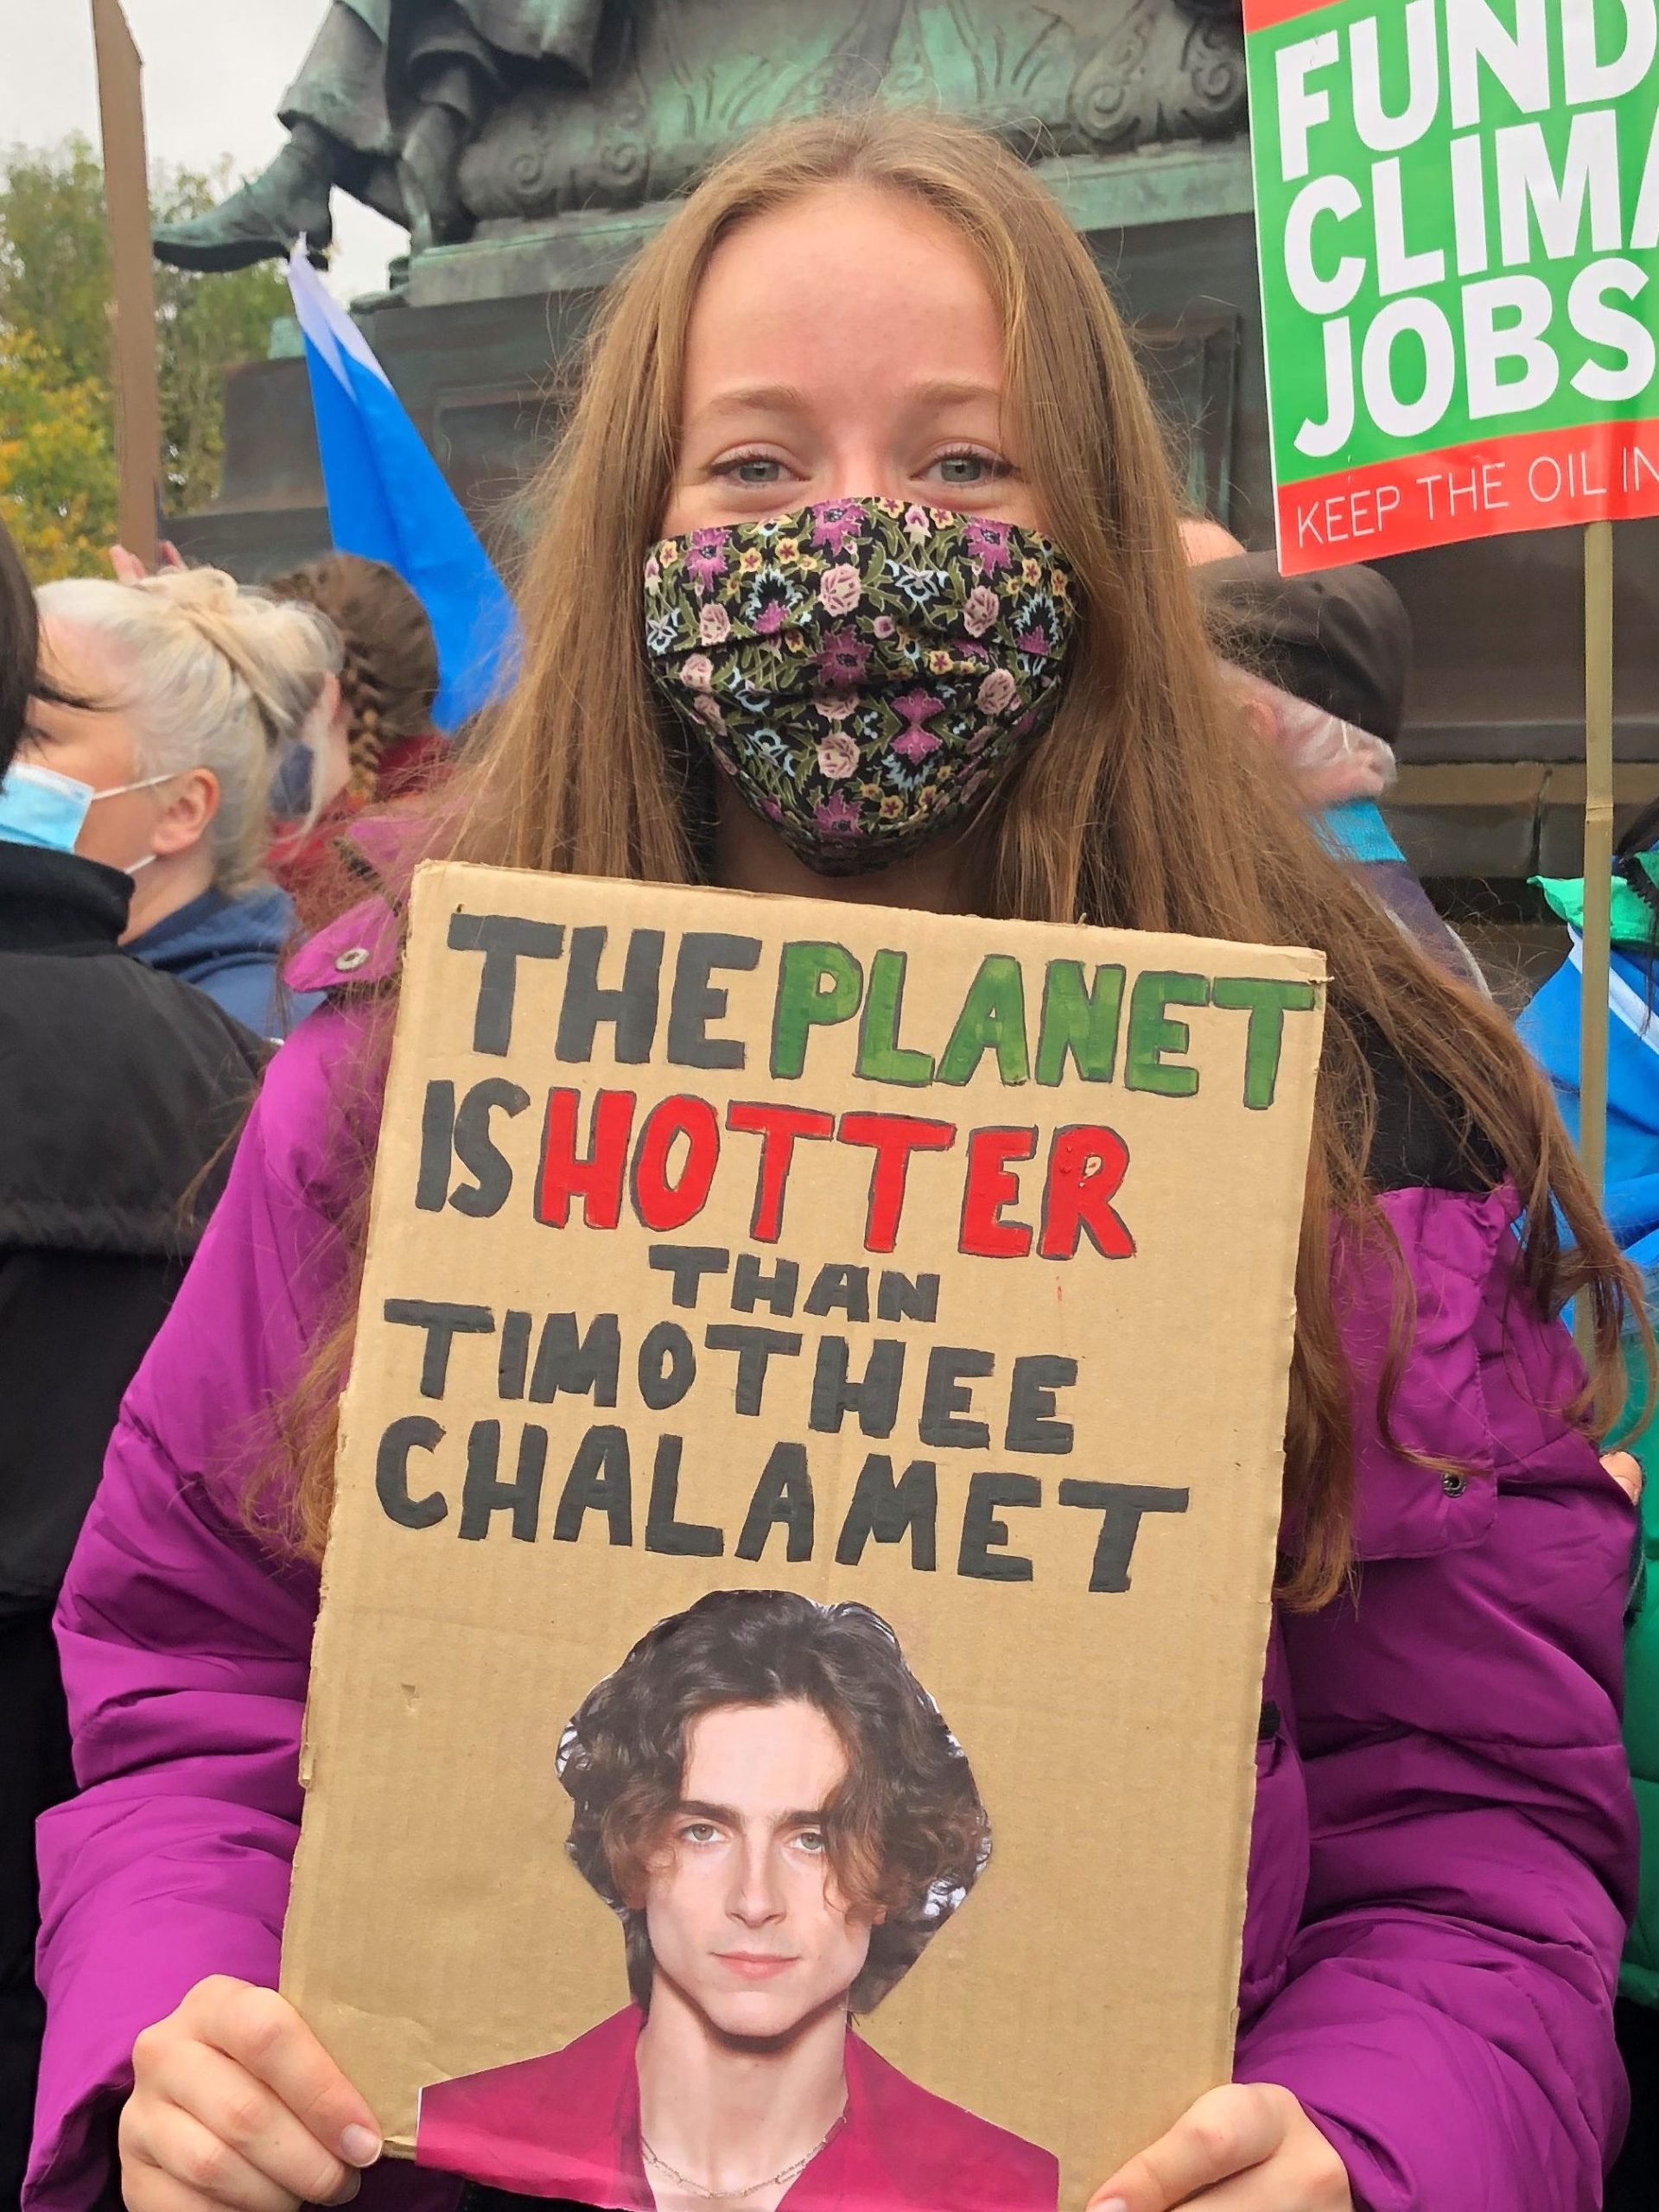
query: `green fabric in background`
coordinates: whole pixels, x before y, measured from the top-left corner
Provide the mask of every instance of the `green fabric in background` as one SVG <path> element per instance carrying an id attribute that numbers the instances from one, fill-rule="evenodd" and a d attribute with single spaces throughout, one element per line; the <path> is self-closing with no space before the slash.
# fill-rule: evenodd
<path id="1" fill-rule="evenodd" d="M 1659 918 L 1626 880 L 1615 876 L 1611 889 L 1611 938 L 1615 944 L 1646 947 L 1659 930 Z M 1584 916 L 1584 887 L 1582 879 L 1554 879 L 1537 876 L 1529 880 L 1541 892 L 1553 912 L 1573 929 L 1582 933 Z M 1649 880 L 1659 884 L 1659 853 L 1649 852 L 1635 856 Z"/>

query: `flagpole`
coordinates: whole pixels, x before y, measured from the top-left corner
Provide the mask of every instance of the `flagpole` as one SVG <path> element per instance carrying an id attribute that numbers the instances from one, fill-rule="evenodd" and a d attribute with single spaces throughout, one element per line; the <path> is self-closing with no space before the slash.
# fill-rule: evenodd
<path id="1" fill-rule="evenodd" d="M 113 358 L 120 543 L 149 569 L 157 564 L 162 445 L 146 144 L 142 88 L 142 63 L 119 0 L 92 0 L 91 10 L 96 48 L 107 220 L 111 241 L 114 330 Z"/>
<path id="2" fill-rule="evenodd" d="M 1608 1077 L 1611 902 L 1613 836 L 1613 645 L 1611 523 L 1603 520 L 1587 524 L 1584 535 L 1586 758 L 1580 1123 L 1580 1149 L 1583 1167 L 1599 1202 L 1605 1185 Z M 1586 1298 L 1576 1301 L 1580 1346 L 1587 1351 L 1593 1338 L 1593 1313 Z"/>

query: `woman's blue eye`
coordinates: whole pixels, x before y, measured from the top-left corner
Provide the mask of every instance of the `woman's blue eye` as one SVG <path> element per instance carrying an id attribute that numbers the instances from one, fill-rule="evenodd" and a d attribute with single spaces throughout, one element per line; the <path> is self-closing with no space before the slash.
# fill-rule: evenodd
<path id="1" fill-rule="evenodd" d="M 965 451 L 942 454 L 931 465 L 931 470 L 937 470 L 941 483 L 958 488 L 974 488 L 1011 474 L 1008 463 L 988 454 Z"/>
<path id="2" fill-rule="evenodd" d="M 736 482 L 750 486 L 763 486 L 777 482 L 780 466 L 777 460 L 766 456 L 752 455 L 740 458 L 725 467 L 721 473 L 728 474 Z"/>

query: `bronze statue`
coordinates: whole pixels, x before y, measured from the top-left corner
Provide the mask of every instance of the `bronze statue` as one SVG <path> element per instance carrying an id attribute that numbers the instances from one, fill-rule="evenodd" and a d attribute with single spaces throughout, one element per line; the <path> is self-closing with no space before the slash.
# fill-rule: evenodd
<path id="1" fill-rule="evenodd" d="M 867 98 L 939 101 L 990 126 L 1027 155 L 1111 154 L 1166 140 L 1233 135 L 1243 126 L 1244 86 L 1238 0 L 334 0 L 281 113 L 290 139 L 270 168 L 204 217 L 156 230 L 157 255 L 185 267 L 226 270 L 285 252 L 302 233 L 319 253 L 330 243 L 330 194 L 341 188 L 409 228 L 416 251 L 518 221 L 543 219 L 580 207 L 636 206 L 677 192 L 728 143 L 765 121 Z"/>

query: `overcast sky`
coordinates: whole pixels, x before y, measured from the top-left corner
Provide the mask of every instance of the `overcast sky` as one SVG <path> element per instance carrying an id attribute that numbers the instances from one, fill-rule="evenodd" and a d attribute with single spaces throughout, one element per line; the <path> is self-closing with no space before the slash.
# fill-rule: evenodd
<path id="1" fill-rule="evenodd" d="M 325 0 L 125 0 L 126 14 L 143 62 L 150 158 L 179 166 L 208 169 L 227 154 L 240 174 L 255 174 L 279 149 L 284 136 L 274 113 L 323 16 Z M 78 130 L 97 142 L 98 114 L 89 0 L 0 0 L 0 146 L 48 147 Z M 335 197 L 336 245 L 330 286 L 342 299 L 380 286 L 389 257 L 405 249 L 404 233 L 339 193 Z"/>

